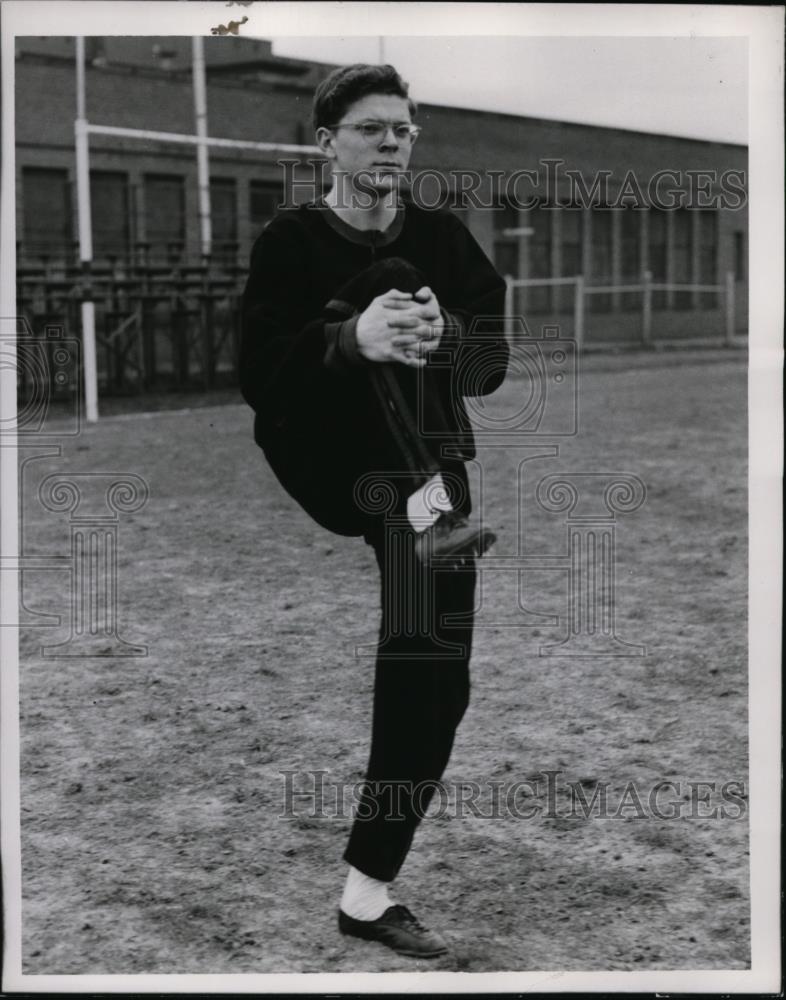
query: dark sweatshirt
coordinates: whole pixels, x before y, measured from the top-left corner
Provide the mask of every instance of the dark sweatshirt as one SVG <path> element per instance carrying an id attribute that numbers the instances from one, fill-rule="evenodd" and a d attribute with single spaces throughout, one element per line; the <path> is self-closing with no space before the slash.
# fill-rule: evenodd
<path id="1" fill-rule="evenodd" d="M 454 446 L 456 457 L 465 460 L 475 456 L 474 440 L 461 396 L 492 393 L 504 381 L 509 351 L 504 332 L 504 283 L 465 226 L 448 211 L 428 211 L 403 202 L 387 230 L 357 230 L 344 222 L 320 200 L 279 214 L 269 223 L 254 244 L 242 305 L 242 335 L 240 353 L 240 385 L 243 396 L 255 412 L 254 435 L 282 484 L 320 524 L 341 534 L 361 534 L 366 529 L 352 502 L 352 485 L 365 470 L 384 431 L 368 375 L 368 365 L 357 353 L 354 338 L 356 319 L 340 320 L 326 308 L 344 284 L 377 260 L 402 257 L 419 271 L 439 302 L 446 320 L 440 344 L 422 371 L 397 365 L 404 380 L 426 377 L 431 391 L 438 391 L 449 428 L 442 442 Z"/>

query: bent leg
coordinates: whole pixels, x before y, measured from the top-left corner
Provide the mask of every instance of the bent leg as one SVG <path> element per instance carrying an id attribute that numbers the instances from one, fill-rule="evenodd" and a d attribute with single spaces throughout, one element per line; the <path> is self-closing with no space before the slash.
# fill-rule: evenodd
<path id="1" fill-rule="evenodd" d="M 376 363 L 367 367 L 374 413 L 366 416 L 378 430 L 369 460 L 369 471 L 394 474 L 398 505 L 395 513 L 403 513 L 406 499 L 439 472 L 447 468 L 460 477 L 464 474 L 463 463 L 442 459 L 440 443 L 450 432 L 433 374 L 428 368 L 416 369 L 396 363 Z M 422 274 L 403 258 L 387 258 L 376 262 L 354 277 L 337 291 L 326 307 L 326 313 L 339 318 L 346 318 L 364 310 L 374 298 L 392 289 L 413 293 L 427 283 Z M 455 509 L 467 491 L 449 489 Z"/>

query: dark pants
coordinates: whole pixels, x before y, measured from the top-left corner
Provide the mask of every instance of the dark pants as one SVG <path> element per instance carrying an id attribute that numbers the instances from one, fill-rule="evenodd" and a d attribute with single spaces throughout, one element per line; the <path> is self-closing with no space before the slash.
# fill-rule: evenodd
<path id="1" fill-rule="evenodd" d="M 412 532 L 392 526 L 374 546 L 382 578 L 382 616 L 375 673 L 371 748 L 364 787 L 343 859 L 370 877 L 392 882 L 404 862 L 418 824 L 434 794 L 448 762 L 456 730 L 467 708 L 470 690 L 469 665 L 471 650 L 476 570 L 472 561 L 465 569 L 440 570 L 422 566 L 412 552 Z M 450 624 L 447 615 L 463 618 L 459 623 Z"/>
<path id="2" fill-rule="evenodd" d="M 471 559 L 465 569 L 442 570 L 424 566 L 415 558 L 413 533 L 404 520 L 406 496 L 441 469 L 455 507 L 468 507 L 468 492 L 463 462 L 444 460 L 430 439 L 424 441 L 418 433 L 418 398 L 429 429 L 445 425 L 445 415 L 427 369 L 410 369 L 398 364 L 369 365 L 369 373 L 389 434 L 380 441 L 377 468 L 396 472 L 400 502 L 385 518 L 376 518 L 365 539 L 374 548 L 381 575 L 381 623 L 375 671 L 371 748 L 364 787 L 343 859 L 365 874 L 384 881 L 392 881 L 402 866 L 416 830 L 448 763 L 456 730 L 470 701 L 469 661 L 471 652 L 476 570 Z M 337 292 L 335 298 L 361 312 L 373 298 L 393 288 L 411 293 L 426 284 L 421 275 L 402 259 L 379 261 Z M 463 476 L 464 501 L 451 486 Z"/>

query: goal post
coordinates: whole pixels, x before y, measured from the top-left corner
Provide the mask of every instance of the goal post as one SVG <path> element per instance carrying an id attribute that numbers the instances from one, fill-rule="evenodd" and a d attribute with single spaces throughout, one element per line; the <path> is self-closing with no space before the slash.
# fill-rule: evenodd
<path id="1" fill-rule="evenodd" d="M 212 137 L 208 134 L 206 81 L 203 36 L 192 37 L 192 82 L 194 98 L 195 133 L 178 133 L 104 125 L 88 122 L 86 114 L 85 44 L 84 36 L 76 36 L 76 114 L 75 123 L 76 183 L 79 257 L 82 271 L 83 287 L 81 306 L 81 333 L 86 420 L 95 423 L 98 419 L 97 367 L 95 321 L 95 305 L 91 283 L 93 255 L 90 179 L 90 134 L 193 145 L 196 151 L 199 194 L 199 229 L 202 255 L 209 255 L 212 243 L 209 174 L 209 147 L 271 153 L 319 154 L 319 148 L 313 145 L 263 142 Z"/>
<path id="2" fill-rule="evenodd" d="M 211 253 L 212 239 L 211 212 L 209 178 L 209 166 L 207 114 L 207 102 L 203 40 L 201 36 L 193 36 L 192 43 L 193 89 L 196 134 L 198 139 L 197 152 L 198 195 L 201 251 L 204 258 Z"/>
<path id="3" fill-rule="evenodd" d="M 89 166 L 89 143 L 86 116 L 85 71 L 85 48 L 83 36 L 76 36 L 76 73 L 77 115 L 75 122 L 75 147 L 79 256 L 84 284 L 80 308 L 82 329 L 82 356 L 86 418 L 88 422 L 96 422 L 98 418 L 96 342 L 95 335 L 95 307 L 90 286 L 93 254 Z"/>

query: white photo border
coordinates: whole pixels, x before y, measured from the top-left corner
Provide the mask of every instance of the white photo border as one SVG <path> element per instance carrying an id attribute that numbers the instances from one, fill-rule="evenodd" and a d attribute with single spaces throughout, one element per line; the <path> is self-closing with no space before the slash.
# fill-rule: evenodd
<path id="1" fill-rule="evenodd" d="M 238 993 L 403 992 L 609 992 L 754 993 L 780 990 L 780 715 L 782 414 L 783 248 L 783 8 L 723 5 L 462 3 L 450 6 L 450 35 L 661 36 L 735 36 L 749 39 L 749 221 L 750 225 L 749 442 L 749 690 L 752 961 L 750 970 L 606 972 L 560 972 L 196 975 L 23 975 L 21 963 L 21 881 L 18 689 L 18 632 L 13 626 L 0 629 L 0 690 L 3 905 L 5 941 L 2 989 L 33 992 L 234 992 Z M 264 36 L 321 35 L 405 36 L 446 34 L 445 5 L 438 3 L 301 3 L 257 1 L 250 6 L 230 6 L 222 2 L 112 2 L 4 0 L 2 7 L 2 167 L 0 263 L 0 333 L 15 329 L 14 44 L 15 35 L 98 35 L 210 35 L 211 27 L 242 12 L 249 20 L 244 33 Z M 0 543 L 5 560 L 17 557 L 17 452 L 13 444 L 0 448 L 2 507 Z M 15 622 L 19 597 L 16 571 L 0 573 L 0 621 Z M 0 418 L 6 427 L 16 412 L 15 370 L 0 369 Z"/>

